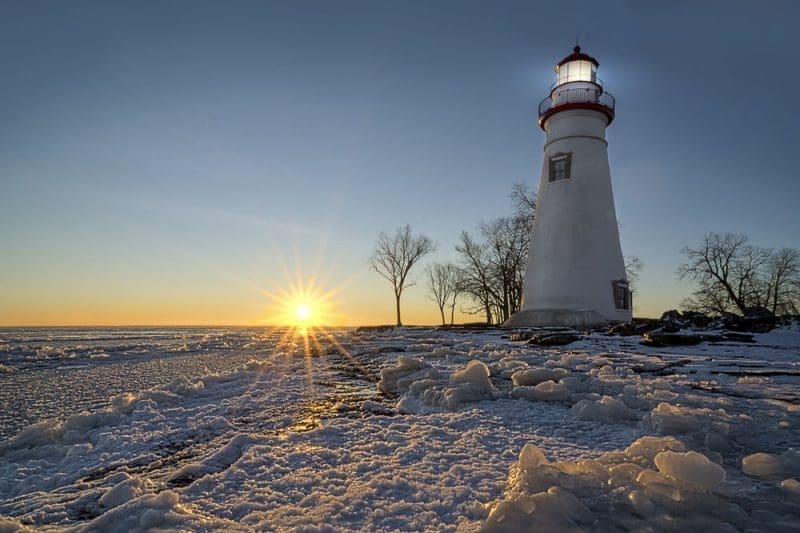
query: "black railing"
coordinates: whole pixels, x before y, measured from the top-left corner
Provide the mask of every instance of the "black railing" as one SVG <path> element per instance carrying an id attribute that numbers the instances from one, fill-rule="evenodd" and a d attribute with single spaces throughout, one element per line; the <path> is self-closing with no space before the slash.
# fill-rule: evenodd
<path id="1" fill-rule="evenodd" d="M 578 88 L 555 90 L 539 104 L 539 117 L 548 114 L 555 108 L 562 105 L 588 103 L 603 107 L 609 110 L 613 116 L 615 105 L 615 100 L 613 96 L 599 88 L 591 87 L 592 88 Z"/>

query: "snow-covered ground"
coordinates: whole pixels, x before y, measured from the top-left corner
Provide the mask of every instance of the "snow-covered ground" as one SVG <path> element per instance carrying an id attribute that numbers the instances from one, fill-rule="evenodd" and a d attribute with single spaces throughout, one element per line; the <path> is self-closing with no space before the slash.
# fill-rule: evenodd
<path id="1" fill-rule="evenodd" d="M 565 347 L 541 347 L 511 340 L 505 330 L 455 331 L 417 328 L 362 332 L 336 331 L 306 339 L 274 330 L 239 329 L 131 330 L 0 330 L 0 434 L 9 437 L 0 442 L 0 531 L 33 528 L 38 530 L 141 531 L 156 528 L 199 530 L 298 530 L 679 531 L 800 531 L 800 331 L 795 325 L 756 336 L 757 344 L 726 342 L 674 348 L 644 347 L 637 338 L 591 334 Z"/>

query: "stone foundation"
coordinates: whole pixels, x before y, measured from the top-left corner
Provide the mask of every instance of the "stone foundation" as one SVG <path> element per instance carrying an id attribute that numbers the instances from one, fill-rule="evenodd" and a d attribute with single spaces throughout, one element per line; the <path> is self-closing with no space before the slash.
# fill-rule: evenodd
<path id="1" fill-rule="evenodd" d="M 568 327 L 597 327 L 607 325 L 613 321 L 592 310 L 541 309 L 543 310 L 522 310 L 512 315 L 503 325 L 503 327 L 511 328 L 530 327 L 549 327 L 553 326 Z"/>

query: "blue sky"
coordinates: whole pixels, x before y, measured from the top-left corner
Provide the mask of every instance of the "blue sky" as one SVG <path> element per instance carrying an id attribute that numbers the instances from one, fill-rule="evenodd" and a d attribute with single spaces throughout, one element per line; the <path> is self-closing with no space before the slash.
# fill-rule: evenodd
<path id="1" fill-rule="evenodd" d="M 350 323 L 391 322 L 394 308 L 389 286 L 368 269 L 367 260 L 378 232 L 409 223 L 439 243 L 436 259 L 452 259 L 458 232 L 510 211 L 508 196 L 514 181 L 537 186 L 544 134 L 536 126 L 536 108 L 553 81 L 553 65 L 570 51 L 578 33 L 583 49 L 598 58 L 606 89 L 617 97 L 617 118 L 608 131 L 610 160 L 624 253 L 638 255 L 645 263 L 638 295 L 639 314 L 652 315 L 678 304 L 691 288 L 674 280 L 682 246 L 698 242 L 707 231 L 745 232 L 759 245 L 800 247 L 799 184 L 794 156 L 800 143 L 796 94 L 800 85 L 795 34 L 800 5 L 793 2 L 673 2 L 654 8 L 639 2 L 259 2 L 4 2 L 0 8 L 0 254 L 0 323 L 254 323 L 270 311 L 261 290 L 282 287 L 297 270 L 318 276 L 327 289 L 339 288 L 340 313 Z M 406 322 L 435 322 L 437 311 L 418 286 L 406 294 Z"/>

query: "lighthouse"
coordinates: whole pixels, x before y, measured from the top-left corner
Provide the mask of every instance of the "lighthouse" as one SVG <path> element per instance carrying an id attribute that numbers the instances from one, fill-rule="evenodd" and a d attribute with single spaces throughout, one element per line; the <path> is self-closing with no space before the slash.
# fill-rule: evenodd
<path id="1" fill-rule="evenodd" d="M 538 124 L 546 135 L 544 154 L 521 307 L 504 325 L 511 327 L 542 326 L 594 326 L 631 320 L 632 301 L 621 250 L 608 159 L 608 145 L 605 134 L 615 115 L 615 98 L 606 91 L 597 75 L 598 61 L 575 46 L 574 51 L 555 66 L 556 80 L 547 96 L 538 107 Z"/>

